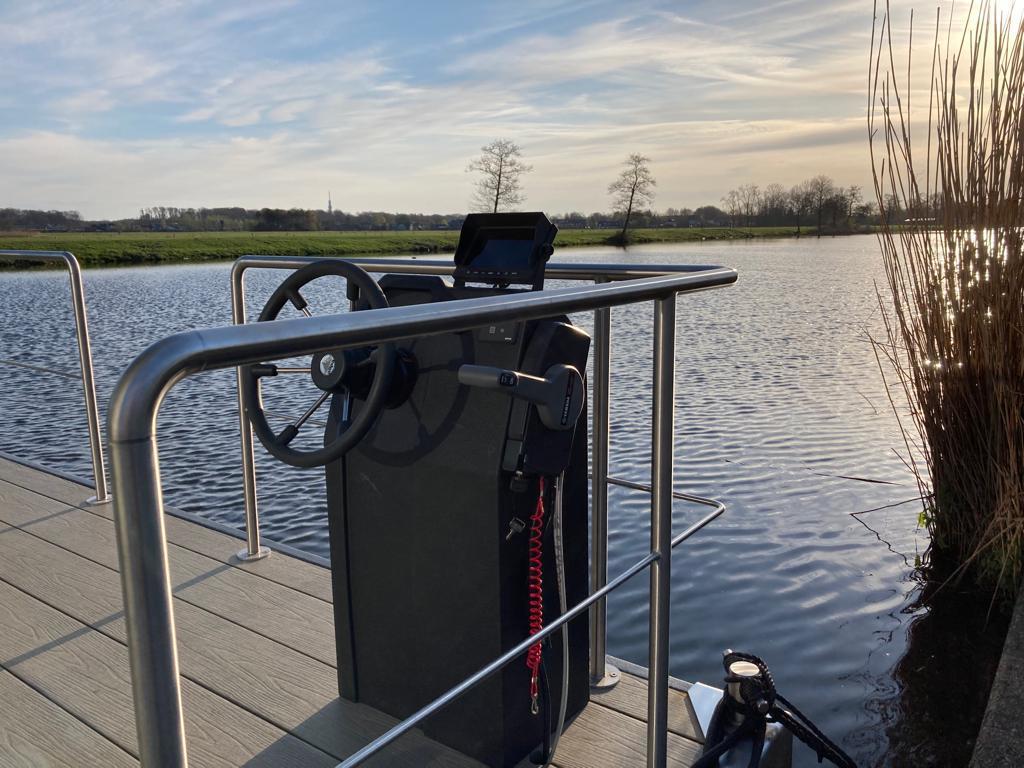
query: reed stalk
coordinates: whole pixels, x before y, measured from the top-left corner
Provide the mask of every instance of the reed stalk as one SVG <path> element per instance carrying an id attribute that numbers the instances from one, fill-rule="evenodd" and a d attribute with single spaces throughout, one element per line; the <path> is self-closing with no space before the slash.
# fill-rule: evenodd
<path id="1" fill-rule="evenodd" d="M 965 577 L 1007 595 L 1015 595 L 1024 571 L 1024 260 L 1021 249 L 1024 184 L 1024 25 L 1009 9 L 985 2 L 969 6 L 962 30 L 936 16 L 930 73 L 929 95 L 925 131 L 910 109 L 915 64 L 908 52 L 905 69 L 898 69 L 889 7 L 877 8 L 870 60 L 868 123 L 875 191 L 882 216 L 879 236 L 887 285 L 875 287 L 886 326 L 874 346 L 903 435 L 902 456 L 915 475 L 926 503 L 920 518 L 931 538 L 924 564 L 928 575 L 944 579 Z M 912 20 L 909 50 L 913 50 Z"/>

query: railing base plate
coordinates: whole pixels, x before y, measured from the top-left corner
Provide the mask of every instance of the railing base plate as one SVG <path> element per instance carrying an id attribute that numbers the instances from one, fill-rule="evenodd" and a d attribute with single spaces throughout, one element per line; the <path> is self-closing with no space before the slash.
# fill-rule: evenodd
<path id="1" fill-rule="evenodd" d="M 271 554 L 271 550 L 261 545 L 256 553 L 250 553 L 248 548 L 243 548 L 236 553 L 236 557 L 239 561 L 246 562 L 261 560 L 267 557 Z"/>
<path id="2" fill-rule="evenodd" d="M 97 506 L 111 503 L 113 499 L 112 495 L 108 495 L 107 497 L 101 500 L 95 496 L 91 496 L 85 500 L 85 504 L 89 506 Z"/>
<path id="3" fill-rule="evenodd" d="M 616 667 L 606 662 L 604 670 L 604 676 L 597 681 L 591 680 L 591 690 L 606 690 L 611 688 L 618 684 L 621 678 L 621 673 Z"/>

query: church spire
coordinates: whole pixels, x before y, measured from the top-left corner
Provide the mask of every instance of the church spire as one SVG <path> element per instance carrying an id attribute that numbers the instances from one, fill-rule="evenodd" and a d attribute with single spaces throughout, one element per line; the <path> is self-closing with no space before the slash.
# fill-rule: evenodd
<path id="1" fill-rule="evenodd" d="M 327 211 L 330 215 L 333 211 L 332 205 L 331 194 L 329 190 L 328 196 L 328 200 Z"/>

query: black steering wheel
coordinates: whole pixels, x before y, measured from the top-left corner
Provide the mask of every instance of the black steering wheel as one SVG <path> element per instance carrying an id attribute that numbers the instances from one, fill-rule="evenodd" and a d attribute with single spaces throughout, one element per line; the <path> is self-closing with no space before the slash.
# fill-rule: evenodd
<path id="1" fill-rule="evenodd" d="M 372 427 L 387 404 L 396 365 L 396 351 L 394 343 L 382 343 L 372 350 L 331 350 L 314 355 L 309 369 L 286 369 L 270 364 L 247 365 L 242 367 L 242 394 L 244 409 L 254 432 L 268 452 L 286 464 L 306 468 L 325 465 L 340 458 L 355 447 Z M 313 316 L 299 290 L 315 279 L 329 275 L 341 276 L 358 289 L 359 299 L 371 309 L 388 308 L 388 302 L 377 282 L 364 270 L 351 262 L 331 259 L 311 263 L 295 271 L 280 284 L 266 302 L 258 321 L 274 321 L 287 302 L 307 316 Z M 317 401 L 296 420 L 276 434 L 270 426 L 261 402 L 260 379 L 286 373 L 308 373 L 322 393 Z M 299 450 L 289 446 L 303 424 L 334 394 L 348 393 L 351 381 L 364 382 L 365 403 L 343 431 L 321 448 L 313 450 Z"/>

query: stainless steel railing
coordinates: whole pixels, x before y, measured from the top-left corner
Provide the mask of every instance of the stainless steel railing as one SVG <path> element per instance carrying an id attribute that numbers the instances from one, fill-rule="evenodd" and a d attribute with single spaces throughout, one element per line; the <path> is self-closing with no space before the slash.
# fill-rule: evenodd
<path id="1" fill-rule="evenodd" d="M 591 554 L 590 588 L 592 593 L 601 589 L 608 582 L 608 487 L 610 424 L 610 354 L 611 308 L 601 308 L 594 311 L 594 353 L 591 407 L 592 430 L 591 527 Z M 607 662 L 607 601 L 601 600 L 596 603 L 590 613 L 590 656 L 589 661 L 590 683 L 593 688 L 602 689 L 614 686 L 620 679 L 618 669 Z"/>
<path id="2" fill-rule="evenodd" d="M 267 556 L 271 551 L 260 542 L 257 482 L 255 468 L 253 435 L 244 411 L 241 395 L 241 370 L 236 372 L 244 491 L 246 548 L 237 553 L 240 560 L 256 560 Z M 546 265 L 546 276 L 552 279 L 603 282 L 697 272 L 709 269 L 701 266 L 683 265 L 556 264 Z M 599 362 L 604 361 L 603 390 L 595 388 L 593 420 L 594 460 L 607 471 L 608 445 L 607 435 L 608 415 L 607 385 L 608 381 L 607 361 L 609 356 L 610 314 L 606 309 L 595 310 L 595 378 Z M 295 257 L 271 255 L 242 255 L 233 264 L 230 277 L 233 324 L 245 324 L 247 316 L 244 275 L 250 269 L 296 269 L 321 260 L 325 257 Z M 386 258 L 353 258 L 348 260 L 368 271 L 426 275 L 451 276 L 454 269 L 453 261 Z M 606 520 L 606 496 L 597 487 L 603 485 L 598 477 L 594 482 L 593 503 L 598 504 L 605 514 L 598 516 Z M 600 588 L 606 581 L 606 567 L 601 566 L 592 580 L 592 589 Z M 606 676 L 604 670 L 595 668 L 591 671 L 592 683 L 599 684 Z M 591 553 L 595 561 L 605 562 L 607 557 L 606 543 L 604 548 Z M 597 611 L 600 627 L 606 625 L 601 605 Z M 605 658 L 602 645 L 600 658 Z"/>
<path id="3" fill-rule="evenodd" d="M 609 413 L 611 311 L 608 306 L 595 309 L 593 338 L 594 360 L 591 406 L 592 430 L 592 480 L 591 593 L 606 586 L 608 575 L 608 519 Z M 236 374 L 246 527 L 246 547 L 236 554 L 243 561 L 260 559 L 270 554 L 270 549 L 262 544 L 259 530 L 258 489 L 255 468 L 253 435 L 242 402 L 241 369 Z M 647 277 L 704 272 L 713 267 L 690 265 L 553 264 L 546 265 L 545 275 L 550 279 L 602 283 Z M 247 318 L 244 275 L 250 269 L 295 269 L 322 260 L 324 257 L 294 257 L 267 255 L 243 255 L 234 262 L 231 272 L 232 323 L 244 324 Z M 607 606 L 603 599 L 594 604 L 590 617 L 590 678 L 592 687 L 603 688 L 615 685 L 619 679 L 618 672 L 607 660 Z M 454 261 L 386 258 L 355 258 L 348 260 L 369 271 L 408 274 L 451 276 L 454 270 Z"/>
<path id="4" fill-rule="evenodd" d="M 157 342 L 140 355 L 123 374 L 110 401 L 108 424 L 115 502 L 115 517 L 140 757 L 144 766 L 187 766 L 187 760 L 156 437 L 156 414 L 165 395 L 182 378 L 204 371 L 418 336 L 468 330 L 487 322 L 528 320 L 651 300 L 655 301 L 652 502 L 651 552 L 637 564 L 594 593 L 545 630 L 548 634 L 604 597 L 617 586 L 646 568 L 651 568 L 647 766 L 663 768 L 667 758 L 669 587 L 673 538 L 671 531 L 675 295 L 734 283 L 737 273 L 726 268 L 710 268 L 691 272 L 555 290 L 291 320 L 208 329 L 177 334 Z M 429 706 L 431 712 L 498 669 L 537 640 L 534 635 Z M 363 761 L 428 715 L 421 711 L 343 763 L 347 768 Z M 701 526 L 703 521 L 675 538 L 677 544 Z M 704 521 L 713 519 L 721 510 L 714 510 Z"/>
<path id="5" fill-rule="evenodd" d="M 111 501 L 106 478 L 101 434 L 85 301 L 80 266 L 75 256 L 67 251 L 56 251 L 0 250 L 0 258 L 24 261 L 33 261 L 65 264 L 69 274 L 72 304 L 74 314 L 76 335 L 79 354 L 80 374 L 85 402 L 95 488 L 96 494 L 85 501 L 90 504 L 103 504 Z M 16 365 L 66 376 L 67 374 L 12 361 Z"/>

